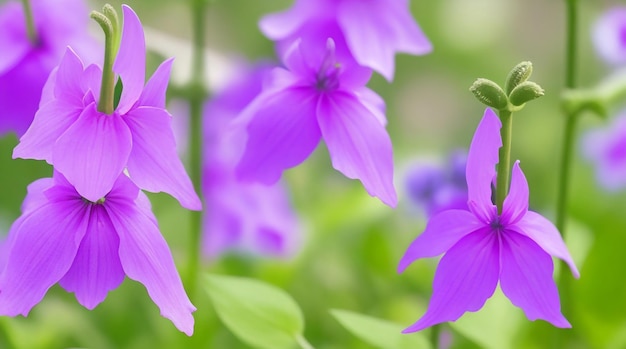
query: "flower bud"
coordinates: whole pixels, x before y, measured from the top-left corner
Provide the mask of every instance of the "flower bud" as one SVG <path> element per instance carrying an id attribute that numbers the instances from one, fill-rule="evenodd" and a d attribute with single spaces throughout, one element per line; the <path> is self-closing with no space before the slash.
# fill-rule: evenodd
<path id="1" fill-rule="evenodd" d="M 514 88 L 520 84 L 526 81 L 531 76 L 532 72 L 532 63 L 529 61 L 525 61 L 516 65 L 509 73 L 506 80 L 505 87 L 506 93 L 510 95 Z"/>
<path id="2" fill-rule="evenodd" d="M 512 105 L 516 106 L 520 106 L 531 100 L 535 99 L 544 95 L 544 90 L 537 84 L 533 82 L 529 81 L 525 81 L 516 86 L 509 95 L 509 99 Z"/>
<path id="3" fill-rule="evenodd" d="M 508 99 L 501 87 L 494 82 L 487 79 L 479 78 L 474 82 L 470 88 L 470 90 L 475 96 L 479 101 L 486 105 L 494 108 L 498 110 L 506 108 L 508 104 Z"/>

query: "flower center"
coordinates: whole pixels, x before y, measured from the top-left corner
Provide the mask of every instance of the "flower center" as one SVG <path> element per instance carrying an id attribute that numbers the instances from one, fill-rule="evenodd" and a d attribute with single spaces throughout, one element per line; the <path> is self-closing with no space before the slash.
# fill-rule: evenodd
<path id="1" fill-rule="evenodd" d="M 336 61 L 335 52 L 335 43 L 330 37 L 328 40 L 325 54 L 319 69 L 315 77 L 315 86 L 318 91 L 330 91 L 335 90 L 340 86 L 339 77 L 341 65 Z"/>

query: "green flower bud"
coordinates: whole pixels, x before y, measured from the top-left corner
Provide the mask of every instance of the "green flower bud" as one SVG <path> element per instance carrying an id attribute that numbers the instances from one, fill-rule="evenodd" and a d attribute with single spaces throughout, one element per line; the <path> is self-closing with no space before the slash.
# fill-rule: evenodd
<path id="1" fill-rule="evenodd" d="M 525 81 L 516 86 L 510 94 L 509 99 L 512 105 L 516 106 L 520 106 L 531 100 L 535 99 L 544 95 L 544 90 L 537 84 L 533 82 L 529 81 Z"/>
<path id="2" fill-rule="evenodd" d="M 509 73 L 506 80 L 505 87 L 506 93 L 510 95 L 514 88 L 520 84 L 526 81 L 531 76 L 532 72 L 532 63 L 529 61 L 525 61 L 516 65 Z"/>
<path id="3" fill-rule="evenodd" d="M 506 108 L 508 104 L 508 99 L 501 87 L 494 82 L 487 79 L 479 78 L 471 85 L 470 90 L 480 102 L 486 105 L 494 108 L 498 110 Z"/>

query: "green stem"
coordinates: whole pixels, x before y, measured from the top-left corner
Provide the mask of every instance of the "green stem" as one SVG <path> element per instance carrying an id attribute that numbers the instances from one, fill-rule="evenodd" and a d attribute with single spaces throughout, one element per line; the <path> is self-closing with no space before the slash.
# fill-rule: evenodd
<path id="1" fill-rule="evenodd" d="M 203 80 L 205 71 L 204 52 L 205 31 L 204 18 L 206 7 L 206 0 L 193 0 L 191 8 L 192 12 L 192 27 L 193 55 L 192 60 L 193 76 L 189 84 L 187 97 L 190 104 L 190 138 L 189 142 L 190 158 L 190 176 L 196 192 L 201 193 L 202 133 L 202 123 L 203 105 L 207 95 Z M 188 272 L 186 280 L 187 289 L 193 297 L 196 287 L 201 261 L 202 214 L 198 211 L 192 211 L 190 219 L 191 234 L 188 255 Z"/>
<path id="2" fill-rule="evenodd" d="M 432 326 L 430 330 L 430 339 L 432 346 L 433 349 L 438 349 L 439 347 L 439 341 L 441 328 L 442 324 L 438 324 L 433 326 Z"/>
<path id="3" fill-rule="evenodd" d="M 33 15 L 31 6 L 29 0 L 22 0 L 22 1 L 27 28 L 27 32 L 29 40 L 35 47 L 39 44 L 39 40 L 37 32 L 35 27 Z"/>
<path id="4" fill-rule="evenodd" d="M 101 27 L 105 35 L 105 43 L 104 62 L 102 72 L 102 76 L 100 96 L 97 108 L 100 112 L 109 115 L 114 112 L 115 76 L 113 69 L 113 65 L 117 49 L 116 42 L 116 34 L 114 28 L 114 26 L 109 17 L 111 17 L 110 13 L 116 11 L 109 5 L 105 5 L 106 9 L 104 11 L 107 15 L 100 13 L 96 11 L 92 11 L 90 17 L 96 21 Z"/>
<path id="5" fill-rule="evenodd" d="M 498 112 L 502 123 L 501 136 L 503 145 L 499 150 L 499 160 L 497 168 L 496 200 L 496 205 L 498 209 L 498 214 L 501 215 L 504 201 L 508 193 L 511 173 L 511 151 L 512 129 L 512 113 L 507 109 L 503 109 Z"/>

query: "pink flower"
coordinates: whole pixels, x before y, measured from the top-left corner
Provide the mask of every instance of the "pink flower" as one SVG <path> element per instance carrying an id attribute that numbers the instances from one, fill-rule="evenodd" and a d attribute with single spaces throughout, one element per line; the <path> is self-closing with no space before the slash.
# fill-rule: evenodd
<path id="1" fill-rule="evenodd" d="M 557 229 L 548 220 L 537 213 L 528 210 L 528 185 L 518 162 L 514 164 L 509 192 L 500 215 L 491 200 L 492 193 L 491 184 L 496 175 L 495 166 L 498 161 L 498 150 L 502 144 L 500 134 L 501 122 L 491 109 L 487 109 L 477 129 L 471 144 L 467 161 L 466 174 L 468 189 L 468 210 L 449 210 L 441 212 L 430 219 L 424 232 L 411 244 L 399 264 L 400 273 L 418 258 L 432 257 L 445 253 L 437 268 L 433 285 L 433 295 L 425 314 L 404 332 L 414 332 L 445 321 L 456 321 L 465 311 L 478 311 L 493 293 L 499 280 L 501 289 L 514 305 L 521 308 L 530 320 L 543 319 L 558 327 L 572 327 L 560 311 L 559 295 L 552 276 L 553 266 L 551 255 L 568 263 L 575 277 L 579 277 L 579 273 Z"/>
<path id="2" fill-rule="evenodd" d="M 123 5 L 124 23 L 120 46 L 113 69 L 124 84 L 119 103 L 112 114 L 108 115 L 97 110 L 101 78 L 101 68 L 96 65 L 90 65 L 84 68 L 80 59 L 71 48 L 67 50 L 58 68 L 53 71 L 45 86 L 40 107 L 31 126 L 13 151 L 13 157 L 46 160 L 70 182 L 82 196 L 94 203 L 108 193 L 121 173 L 126 169 L 135 184 L 143 189 L 154 192 L 164 191 L 172 195 L 187 209 L 201 210 L 201 203 L 186 172 L 176 152 L 175 141 L 171 125 L 171 116 L 165 108 L 165 96 L 172 58 L 162 63 L 144 87 L 145 71 L 145 41 L 140 21 L 130 7 Z"/>
<path id="3" fill-rule="evenodd" d="M 57 282 L 68 291 L 74 292 L 79 303 L 91 310 L 106 298 L 107 292 L 118 287 L 126 276 L 143 284 L 163 316 L 171 320 L 178 329 L 190 336 L 193 332 L 194 320 L 191 314 L 195 309 L 186 295 L 167 244 L 161 235 L 147 197 L 123 174 L 117 178 L 110 192 L 96 202 L 91 202 L 82 197 L 60 173 L 56 172 L 52 178 L 39 179 L 30 185 L 22 207 L 22 215 L 13 223 L 3 249 L 7 253 L 5 266 L 0 277 L 0 315 L 15 316 L 19 314 L 26 316 L 34 305 L 40 302 L 49 288 Z"/>

